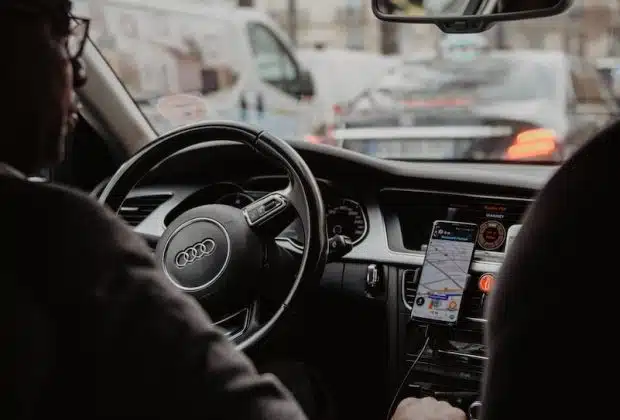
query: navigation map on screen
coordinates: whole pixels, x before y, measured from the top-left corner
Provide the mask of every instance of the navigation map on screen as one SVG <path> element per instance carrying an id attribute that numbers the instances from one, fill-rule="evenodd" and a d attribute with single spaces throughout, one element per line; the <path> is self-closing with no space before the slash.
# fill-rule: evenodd
<path id="1" fill-rule="evenodd" d="M 463 295 L 466 287 L 478 229 L 477 224 L 445 221 L 436 221 L 434 225 L 422 269 L 416 296 L 411 314 L 412 318 L 443 323 L 453 323 L 457 321 Z"/>

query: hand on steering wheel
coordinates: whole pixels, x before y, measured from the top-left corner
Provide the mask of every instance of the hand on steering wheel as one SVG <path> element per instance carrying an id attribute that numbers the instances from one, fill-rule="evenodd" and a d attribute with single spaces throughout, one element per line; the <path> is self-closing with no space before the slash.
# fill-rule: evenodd
<path id="1" fill-rule="evenodd" d="M 319 187 L 309 168 L 296 151 L 286 142 L 265 132 L 234 122 L 205 122 L 177 129 L 148 144 L 118 169 L 98 199 L 117 213 L 128 194 L 151 169 L 172 155 L 186 148 L 218 140 L 238 141 L 251 147 L 259 153 L 280 164 L 288 173 L 289 185 L 284 190 L 273 192 L 241 209 L 223 205 L 211 204 L 193 208 L 180 215 L 167 226 L 156 247 L 156 258 L 169 280 L 180 289 L 201 299 L 207 299 L 208 305 L 228 308 L 231 313 L 245 306 L 252 317 L 243 332 L 234 340 L 242 350 L 254 344 L 268 333 L 291 304 L 306 282 L 317 280 L 323 271 L 327 254 L 327 236 L 324 207 Z M 300 268 L 289 292 L 281 306 L 268 321 L 260 323 L 256 317 L 257 310 L 256 289 L 265 258 L 265 245 L 273 240 L 298 214 L 304 230 L 304 245 Z"/>

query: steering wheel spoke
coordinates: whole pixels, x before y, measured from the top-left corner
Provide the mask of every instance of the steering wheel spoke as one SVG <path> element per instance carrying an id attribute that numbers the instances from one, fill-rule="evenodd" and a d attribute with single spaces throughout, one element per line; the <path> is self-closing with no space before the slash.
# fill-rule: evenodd
<path id="1" fill-rule="evenodd" d="M 235 341 L 241 338 L 248 333 L 252 326 L 256 324 L 256 317 L 255 312 L 257 303 L 255 302 L 227 316 L 217 320 L 214 320 L 214 324 L 223 330 L 225 335 L 232 341 Z"/>
<path id="2" fill-rule="evenodd" d="M 237 345 L 240 350 L 245 350 L 245 343 L 248 337 L 258 330 L 261 326 L 259 319 L 260 304 L 258 299 L 247 306 L 244 310 L 244 322 L 242 328 L 228 334 L 227 335 L 230 340 Z"/>

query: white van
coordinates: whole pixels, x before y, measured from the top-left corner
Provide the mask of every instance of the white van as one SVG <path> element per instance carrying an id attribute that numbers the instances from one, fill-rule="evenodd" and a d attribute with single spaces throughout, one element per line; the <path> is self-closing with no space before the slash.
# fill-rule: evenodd
<path id="1" fill-rule="evenodd" d="M 204 119 L 227 119 L 256 124 L 285 139 L 298 139 L 312 130 L 321 119 L 320 110 L 314 102 L 314 85 L 310 73 L 301 67 L 287 36 L 264 13 L 247 8 L 207 6 L 191 1 L 148 0 L 74 0 L 74 15 L 91 18 L 90 36 L 158 131 L 163 132 L 178 126 Z"/>

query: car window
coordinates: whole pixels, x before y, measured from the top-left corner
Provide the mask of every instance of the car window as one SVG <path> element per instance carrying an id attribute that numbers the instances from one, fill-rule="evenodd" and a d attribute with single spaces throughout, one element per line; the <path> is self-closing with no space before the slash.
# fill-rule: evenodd
<path id="1" fill-rule="evenodd" d="M 283 90 L 287 91 L 290 84 L 298 79 L 298 72 L 296 64 L 286 49 L 276 37 L 271 30 L 261 24 L 251 23 L 248 28 L 250 41 L 253 54 L 257 64 L 258 74 L 262 80 Z"/>

